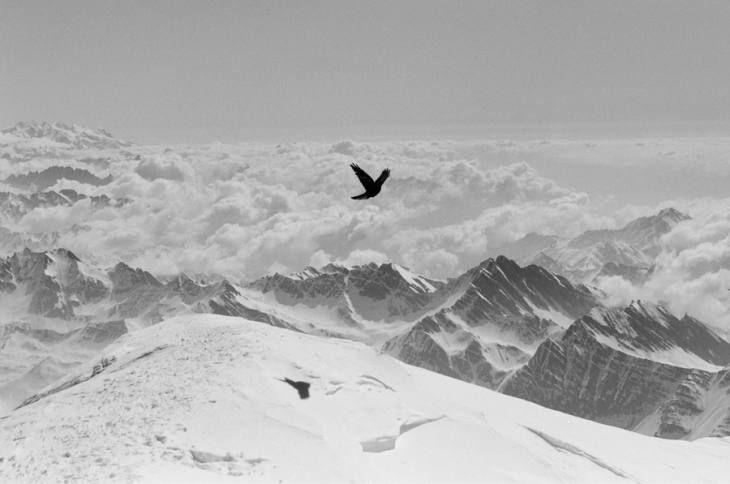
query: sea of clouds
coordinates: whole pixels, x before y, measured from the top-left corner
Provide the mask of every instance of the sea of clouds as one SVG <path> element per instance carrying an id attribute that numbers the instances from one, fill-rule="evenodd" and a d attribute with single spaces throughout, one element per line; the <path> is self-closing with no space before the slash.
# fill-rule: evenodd
<path id="1" fill-rule="evenodd" d="M 673 310 L 730 326 L 728 291 L 730 284 L 730 198 L 725 198 L 722 189 L 730 179 L 730 139 L 667 139 L 661 140 L 428 141 L 363 143 L 358 142 L 263 144 L 130 147 L 128 151 L 136 156 L 104 153 L 83 162 L 66 154 L 64 164 L 80 165 L 102 177 L 113 174 L 110 185 L 96 187 L 64 180 L 53 188 L 72 188 L 87 194 L 103 194 L 129 202 L 117 207 L 98 207 L 86 199 L 69 207 L 36 208 L 11 224 L 18 232 L 59 232 L 59 244 L 86 258 L 106 265 L 121 260 L 161 275 L 183 272 L 220 274 L 235 280 L 249 280 L 266 273 L 299 271 L 306 265 L 320 266 L 330 262 L 354 264 L 392 260 L 433 278 L 448 278 L 497 253 L 500 246 L 531 231 L 572 237 L 587 229 L 619 227 L 633 219 L 671 205 L 693 216 L 662 239 L 663 250 L 651 280 L 637 288 L 621 278 L 605 279 L 600 286 L 616 305 L 640 297 L 667 302 Z M 380 196 L 363 202 L 349 199 L 363 190 L 348 165 L 355 160 L 375 178 L 384 167 L 393 171 Z M 60 154 L 52 152 L 25 165 L 25 170 L 59 162 Z M 3 161 L 14 173 L 22 168 Z"/>

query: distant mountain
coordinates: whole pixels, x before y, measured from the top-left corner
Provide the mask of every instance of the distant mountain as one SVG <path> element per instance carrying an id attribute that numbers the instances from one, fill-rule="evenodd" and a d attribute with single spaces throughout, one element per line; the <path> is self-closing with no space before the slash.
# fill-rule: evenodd
<path id="1" fill-rule="evenodd" d="M 83 168 L 75 168 L 67 166 L 52 166 L 40 171 L 32 171 L 27 173 L 15 174 L 8 177 L 3 181 L 7 184 L 14 187 L 31 190 L 35 192 L 45 190 L 54 185 L 62 179 L 74 181 L 85 184 L 95 186 L 101 186 L 109 184 L 114 179 L 110 174 L 102 178 Z"/>
<path id="2" fill-rule="evenodd" d="M 394 263 L 346 267 L 333 264 L 288 275 L 274 274 L 243 285 L 223 280 L 208 283 L 182 274 L 162 280 L 141 269 L 120 262 L 107 270 L 88 264 L 68 250 L 31 251 L 27 249 L 0 260 L 0 306 L 5 310 L 0 335 L 0 391 L 16 403 L 69 371 L 117 337 L 180 314 L 207 313 L 235 316 L 299 332 L 361 341 L 410 364 L 493 389 L 575 415 L 661 437 L 690 439 L 710 435 L 730 435 L 730 375 L 730 345 L 690 315 L 679 319 L 660 306 L 639 301 L 624 309 L 604 308 L 590 289 L 536 265 L 522 266 L 504 256 L 489 259 L 453 279 L 442 281 L 426 278 Z"/>
<path id="3" fill-rule="evenodd" d="M 498 252 L 514 260 L 522 263 L 526 263 L 534 260 L 538 257 L 556 248 L 563 242 L 560 237 L 553 235 L 546 235 L 530 232 L 521 238 L 505 245 L 499 248 Z"/>
<path id="4" fill-rule="evenodd" d="M 64 189 L 57 191 L 38 191 L 31 193 L 20 193 L 0 192 L 0 216 L 15 218 L 22 216 L 34 209 L 41 208 L 59 206 L 69 206 L 80 201 L 88 199 L 92 205 L 100 207 L 113 206 L 121 206 L 129 201 L 125 199 L 119 200 L 113 200 L 106 195 L 102 195 L 88 196 L 71 189 Z M 49 185 L 55 184 L 55 181 Z"/>
<path id="5" fill-rule="evenodd" d="M 443 297 L 439 291 L 445 286 L 443 282 L 426 278 L 396 264 L 370 264 L 348 268 L 332 264 L 319 269 L 308 267 L 302 272 L 287 276 L 279 274 L 264 277 L 246 286 L 268 296 L 267 300 L 286 306 L 325 310 L 331 320 L 362 329 L 369 322 L 380 322 L 384 323 L 414 320 L 427 308 L 432 306 Z"/>
<path id="6" fill-rule="evenodd" d="M 518 240 L 502 246 L 498 251 L 524 264 L 534 263 L 564 275 L 574 281 L 591 282 L 602 276 L 609 275 L 619 275 L 633 281 L 640 281 L 651 272 L 655 259 L 660 251 L 659 239 L 676 226 L 691 217 L 672 208 L 666 208 L 653 215 L 636 219 L 619 229 L 593 230 L 587 231 L 572 239 L 562 239 L 556 236 L 550 236 L 531 233 Z"/>
<path id="7" fill-rule="evenodd" d="M 95 148 L 100 149 L 116 149 L 130 146 L 131 143 L 114 138 L 111 133 L 103 129 L 91 129 L 75 124 L 40 122 L 19 122 L 14 126 L 0 131 L 6 136 L 3 142 L 8 143 L 8 137 L 18 140 L 35 140 L 49 142 L 70 148 L 79 149 Z"/>
<path id="8" fill-rule="evenodd" d="M 697 438 L 712 435 L 730 435 L 730 368 L 730 344 L 701 322 L 688 316 L 679 319 L 657 304 L 636 301 L 624 309 L 597 308 L 579 319 L 564 332 L 543 342 L 528 363 L 506 379 L 499 391 L 555 409 L 600 422 L 665 438 Z"/>
<path id="9" fill-rule="evenodd" d="M 654 257 L 659 254 L 658 242 L 660 237 L 667 233 L 679 223 L 690 219 L 689 215 L 684 214 L 673 208 L 666 208 L 654 215 L 641 217 L 632 221 L 622 228 L 614 230 L 595 230 L 585 232 L 568 243 L 568 247 L 577 249 L 590 247 L 600 242 L 611 241 L 621 242 L 630 245 L 642 253 Z"/>

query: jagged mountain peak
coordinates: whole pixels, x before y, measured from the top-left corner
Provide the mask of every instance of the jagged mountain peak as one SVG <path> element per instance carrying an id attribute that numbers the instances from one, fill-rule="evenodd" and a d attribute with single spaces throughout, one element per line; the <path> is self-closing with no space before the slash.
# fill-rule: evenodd
<path id="1" fill-rule="evenodd" d="M 441 281 L 434 280 L 415 273 L 403 266 L 393 262 L 379 263 L 372 262 L 366 265 L 356 266 L 351 269 L 349 273 L 358 275 L 365 274 L 369 277 L 377 279 L 382 278 L 393 280 L 399 280 L 413 288 L 418 292 L 435 292 L 440 285 Z"/>
<path id="2" fill-rule="evenodd" d="M 320 268 L 319 267 L 319 271 L 327 273 L 329 273 L 346 272 L 348 270 L 346 266 L 339 264 L 331 262 Z"/>
<path id="3" fill-rule="evenodd" d="M 660 210 L 658 213 L 638 218 L 630 222 L 621 229 L 624 233 L 630 233 L 634 231 L 650 231 L 649 235 L 654 235 L 655 232 L 664 233 L 678 224 L 683 221 L 692 219 L 689 215 L 683 213 L 674 208 L 670 207 Z"/>
<path id="4" fill-rule="evenodd" d="M 503 278 L 508 281 L 522 283 L 526 278 L 536 275 L 556 280 L 561 285 L 570 283 L 561 276 L 542 266 L 537 264 L 531 264 L 521 265 L 514 260 L 503 255 L 500 255 L 494 258 L 489 258 L 483 261 L 465 274 L 472 279 L 476 279 L 480 277 L 496 278 Z"/>
<path id="5" fill-rule="evenodd" d="M 575 323 L 588 329 L 598 341 L 615 349 L 632 355 L 659 361 L 677 366 L 707 368 L 707 364 L 724 366 L 730 364 L 730 344 L 725 341 L 703 322 L 686 315 L 680 319 L 662 305 L 643 300 L 634 300 L 625 308 L 595 308 L 586 316 Z"/>
<path id="6" fill-rule="evenodd" d="M 507 269 L 519 269 L 520 267 L 514 260 L 506 256 L 502 255 L 499 255 L 495 258 L 491 258 L 487 259 L 480 264 L 480 266 L 489 270 L 493 270 L 497 268 L 502 270 Z"/>
<path id="7" fill-rule="evenodd" d="M 314 279 L 330 277 L 341 277 L 349 275 L 359 279 L 376 280 L 381 278 L 391 280 L 398 279 L 422 292 L 435 292 L 443 282 L 435 279 L 431 279 L 416 273 L 404 266 L 393 262 L 380 263 L 376 262 L 371 262 L 364 264 L 356 265 L 349 267 L 335 263 L 331 263 L 319 268 L 307 266 L 301 271 L 288 274 L 275 273 L 270 276 L 265 276 L 258 280 L 283 279 L 305 282 Z M 251 283 L 256 285 L 258 281 Z"/>
<path id="8" fill-rule="evenodd" d="M 318 276 L 322 274 L 319 270 L 314 267 L 310 266 L 306 266 L 303 270 L 299 272 L 293 273 L 290 276 L 294 278 L 303 280 Z"/>
<path id="9" fill-rule="evenodd" d="M 656 216 L 663 219 L 668 220 L 680 221 L 692 219 L 689 215 L 682 212 L 672 207 L 661 209 Z"/>
<path id="10" fill-rule="evenodd" d="M 602 307 L 596 307 L 590 312 L 589 317 L 594 321 L 602 326 L 610 329 L 619 333 L 626 333 L 633 337 L 637 335 L 630 329 L 629 321 L 633 318 L 641 318 L 652 324 L 659 324 L 666 326 L 668 318 L 675 318 L 668 310 L 661 305 L 644 300 L 638 299 L 632 301 L 625 307 L 614 307 L 610 308 Z"/>

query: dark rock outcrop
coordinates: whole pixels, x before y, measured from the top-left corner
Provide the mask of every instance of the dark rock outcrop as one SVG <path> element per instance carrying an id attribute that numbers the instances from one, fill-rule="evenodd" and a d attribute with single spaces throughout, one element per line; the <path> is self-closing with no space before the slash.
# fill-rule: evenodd
<path id="1" fill-rule="evenodd" d="M 526 365 L 507 378 L 500 388 L 501 392 L 537 403 L 544 406 L 596 421 L 665 438 L 684 438 L 692 435 L 701 436 L 723 431 L 720 423 L 708 420 L 730 417 L 730 401 L 710 397 L 714 393 L 730 390 L 727 373 L 722 367 L 730 364 L 730 345 L 699 321 L 687 316 L 680 319 L 658 306 L 642 302 L 636 302 L 622 310 L 598 309 L 579 319 L 564 333 L 544 342 Z"/>

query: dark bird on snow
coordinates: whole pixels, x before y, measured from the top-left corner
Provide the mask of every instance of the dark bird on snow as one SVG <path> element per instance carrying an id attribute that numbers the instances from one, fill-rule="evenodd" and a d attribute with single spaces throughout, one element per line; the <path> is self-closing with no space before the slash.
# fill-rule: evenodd
<path id="1" fill-rule="evenodd" d="M 310 383 L 302 381 L 294 381 L 288 378 L 280 379 L 280 380 L 290 385 L 296 389 L 299 395 L 300 399 L 304 399 L 309 398 L 309 391 Z"/>
<path id="2" fill-rule="evenodd" d="M 390 174 L 390 170 L 388 169 L 383 170 L 377 180 L 373 180 L 369 175 L 356 164 L 352 162 L 351 166 L 359 180 L 365 189 L 365 192 L 359 195 L 350 198 L 357 200 L 366 199 L 374 197 L 380 193 L 383 184 Z"/>

